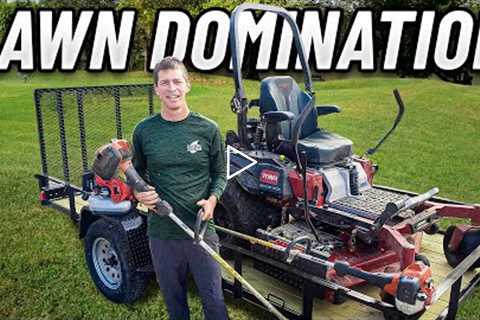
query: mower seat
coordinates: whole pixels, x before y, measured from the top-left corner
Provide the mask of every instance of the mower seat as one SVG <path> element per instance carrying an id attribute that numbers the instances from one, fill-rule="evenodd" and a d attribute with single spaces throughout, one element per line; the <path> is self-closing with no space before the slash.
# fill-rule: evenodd
<path id="1" fill-rule="evenodd" d="M 294 117 L 289 121 L 283 121 L 279 123 L 281 134 L 284 140 L 274 147 L 274 151 L 283 153 L 288 157 L 293 160 L 295 159 L 294 147 L 291 142 L 293 138 L 293 131 L 301 113 L 311 100 L 313 98 L 301 89 L 295 81 L 289 76 L 276 76 L 263 79 L 261 83 L 259 105 L 262 117 L 266 112 L 275 111 L 288 111 L 293 113 Z M 308 163 L 322 165 L 342 160 L 352 155 L 352 141 L 336 134 L 330 133 L 319 128 L 317 124 L 317 110 L 312 107 L 312 112 L 308 114 L 300 131 L 298 146 L 299 152 L 305 151 L 307 155 Z"/>

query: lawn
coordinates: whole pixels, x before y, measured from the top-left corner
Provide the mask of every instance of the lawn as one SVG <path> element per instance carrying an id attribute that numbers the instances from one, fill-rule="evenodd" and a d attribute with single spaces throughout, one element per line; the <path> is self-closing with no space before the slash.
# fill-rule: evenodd
<path id="1" fill-rule="evenodd" d="M 36 88 L 149 82 L 151 77 L 142 73 L 116 74 L 109 73 L 95 74 L 80 72 L 72 74 L 34 74 L 25 81 L 15 73 L 0 74 L 0 139 L 2 164 L 0 171 L 2 196 L 5 201 L 0 210 L 0 252 L 4 253 L 0 259 L 0 319 L 140 319 L 153 318 L 167 319 L 166 310 L 159 291 L 153 281 L 142 301 L 130 306 L 116 305 L 109 302 L 98 293 L 90 279 L 83 257 L 83 243 L 78 239 L 76 227 L 68 218 L 51 209 L 40 207 L 37 197 L 38 188 L 33 175 L 41 171 L 32 90 Z M 393 88 L 399 88 L 407 108 L 405 118 L 395 134 L 373 158 L 381 167 L 375 182 L 420 192 L 435 186 L 439 187 L 441 196 L 463 201 L 480 203 L 479 184 L 480 178 L 480 86 L 465 87 L 433 80 L 368 77 L 315 83 L 318 104 L 336 104 L 342 107 L 342 113 L 319 119 L 322 126 L 352 139 L 355 144 L 355 151 L 360 154 L 373 145 L 390 127 L 396 111 L 395 101 L 391 92 Z M 195 75 L 193 77 L 193 88 L 188 99 L 191 109 L 202 113 L 218 122 L 223 133 L 235 126 L 235 115 L 229 111 L 229 102 L 233 93 L 232 78 L 210 75 Z M 260 319 L 266 316 L 257 309 L 228 299 L 229 312 L 232 319 Z M 480 291 L 476 293 L 461 310 L 460 318 L 480 318 Z M 192 285 L 190 297 L 193 319 L 201 319 L 201 305 Z M 258 82 L 248 81 L 246 86 L 251 98 L 257 98 Z"/>

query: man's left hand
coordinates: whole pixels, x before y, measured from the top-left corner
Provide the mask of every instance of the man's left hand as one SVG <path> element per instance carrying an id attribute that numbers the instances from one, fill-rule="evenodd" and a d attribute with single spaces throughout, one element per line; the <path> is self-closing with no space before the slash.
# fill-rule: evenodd
<path id="1" fill-rule="evenodd" d="M 203 211 L 202 216 L 201 215 L 202 220 L 208 220 L 213 218 L 214 209 L 215 209 L 217 203 L 217 199 L 216 196 L 212 195 L 207 199 L 204 199 L 200 200 L 196 203 L 197 205 L 202 207 Z"/>

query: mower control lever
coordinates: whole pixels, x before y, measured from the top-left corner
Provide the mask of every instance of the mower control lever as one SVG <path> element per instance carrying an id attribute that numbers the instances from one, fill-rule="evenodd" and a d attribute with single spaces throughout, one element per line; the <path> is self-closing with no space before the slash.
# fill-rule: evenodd
<path id="1" fill-rule="evenodd" d="M 263 114 L 263 119 L 268 123 L 276 123 L 281 122 L 287 120 L 292 120 L 295 116 L 292 112 L 288 111 L 268 111 Z"/>
<path id="2" fill-rule="evenodd" d="M 194 244 L 198 244 L 201 240 L 203 240 L 204 235 L 208 226 L 208 220 L 202 220 L 202 217 L 203 209 L 200 209 L 197 214 L 194 231 Z"/>
<path id="3" fill-rule="evenodd" d="M 341 112 L 341 108 L 335 105 L 323 105 L 319 106 L 316 106 L 317 115 L 319 116 L 326 115 L 333 113 L 339 113 Z"/>
<path id="4" fill-rule="evenodd" d="M 398 107 L 398 112 L 393 125 L 389 131 L 382 137 L 375 147 L 368 149 L 363 156 L 364 157 L 373 155 L 388 138 L 395 130 L 402 119 L 405 111 L 405 106 L 398 90 L 394 88 L 393 93 L 393 94 L 396 100 Z"/>
<path id="5" fill-rule="evenodd" d="M 382 214 L 377 218 L 375 222 L 375 226 L 377 230 L 381 228 L 385 223 L 397 215 L 401 212 L 406 210 L 417 206 L 422 203 L 431 198 L 439 192 L 439 189 L 435 187 L 428 191 L 424 193 L 414 197 L 404 200 L 400 200 L 396 202 L 389 202 L 386 207 Z"/>

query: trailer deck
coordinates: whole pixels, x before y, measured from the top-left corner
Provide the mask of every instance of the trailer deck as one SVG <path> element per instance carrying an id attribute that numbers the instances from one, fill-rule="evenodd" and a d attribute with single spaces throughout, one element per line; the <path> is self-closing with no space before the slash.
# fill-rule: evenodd
<path id="1" fill-rule="evenodd" d="M 302 318 L 305 309 L 304 291 L 298 289 L 253 268 L 253 260 L 243 254 L 241 265 L 241 273 L 263 295 L 274 304 Z M 312 314 L 312 319 L 360 319 L 371 320 L 384 319 L 381 311 L 366 306 L 349 299 L 341 305 L 335 305 L 319 299 L 313 299 Z M 443 254 L 442 243 L 442 234 L 433 235 L 423 234 L 421 253 L 430 260 L 435 284 L 441 283 L 453 269 L 448 264 Z M 424 320 L 439 319 L 446 319 L 450 300 L 450 289 L 424 313 L 420 319 Z M 464 300 L 480 282 L 480 271 L 469 271 L 463 275 L 463 279 L 461 287 L 460 302 Z M 354 289 L 373 298 L 379 299 L 379 289 L 368 285 L 363 285 Z M 224 271 L 223 275 L 226 292 L 234 296 L 239 297 L 235 292 L 233 277 Z M 68 197 L 51 201 L 52 206 L 65 212 L 70 212 L 70 203 Z M 82 207 L 88 203 L 79 196 L 75 196 L 75 212 L 80 212 Z M 245 298 L 249 294 L 246 289 L 242 289 Z M 235 268 L 235 261 L 230 260 L 231 265 Z M 237 264 L 237 272 L 239 267 Z"/>
<path id="2" fill-rule="evenodd" d="M 253 268 L 253 264 L 251 259 L 246 259 L 243 263 L 242 273 L 249 282 L 253 283 L 258 291 L 266 296 L 269 296 L 272 301 L 277 302 L 294 311 L 302 313 L 303 295 L 302 291 L 289 285 Z M 341 305 L 336 305 L 315 298 L 313 308 L 313 319 L 360 319 L 371 320 L 384 319 L 381 312 L 372 308 L 367 308 L 363 305 L 349 299 Z M 430 261 L 434 277 L 434 283 L 441 283 L 452 270 L 445 259 L 442 249 L 442 235 L 438 234 L 434 235 L 430 235 L 424 234 L 421 253 L 426 256 Z M 434 304 L 430 307 L 420 319 L 425 320 L 429 320 L 438 319 L 440 314 L 448 307 L 450 290 Z M 469 271 L 463 275 L 462 289 L 466 289 L 474 278 L 478 281 L 480 274 L 479 272 Z M 355 289 L 372 297 L 379 298 L 379 289 L 368 285 L 357 287 Z M 233 278 L 228 274 L 224 272 L 223 276 L 229 283 L 233 283 Z"/>

